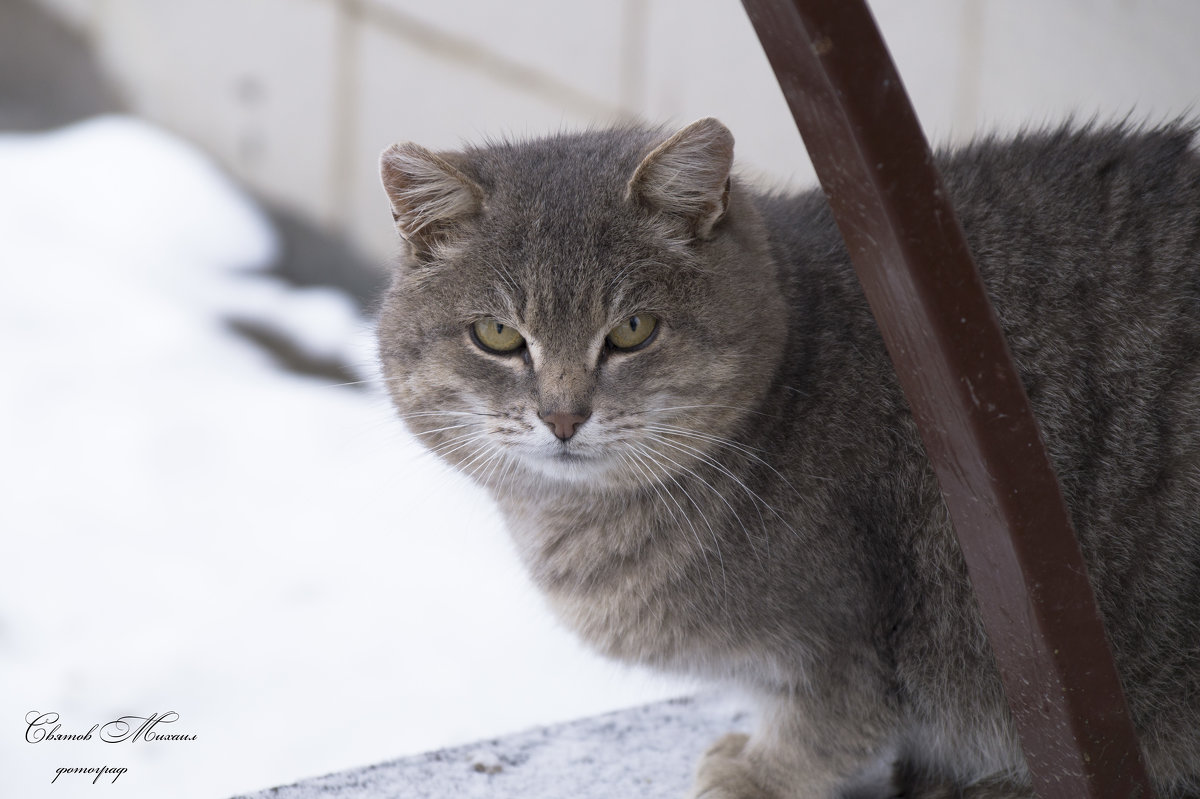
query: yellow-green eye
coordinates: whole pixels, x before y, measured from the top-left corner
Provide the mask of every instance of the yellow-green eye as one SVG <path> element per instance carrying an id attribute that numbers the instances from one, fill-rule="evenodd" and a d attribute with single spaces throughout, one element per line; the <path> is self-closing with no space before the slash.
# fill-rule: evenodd
<path id="1" fill-rule="evenodd" d="M 472 335 L 476 344 L 486 351 L 500 354 L 514 352 L 524 344 L 524 339 L 515 329 L 500 322 L 496 318 L 488 317 L 476 321 L 472 327 Z"/>
<path id="2" fill-rule="evenodd" d="M 648 343 L 657 328 L 657 319 L 649 315 L 643 314 L 630 317 L 609 332 L 607 339 L 608 343 L 613 347 L 619 350 L 634 350 Z"/>

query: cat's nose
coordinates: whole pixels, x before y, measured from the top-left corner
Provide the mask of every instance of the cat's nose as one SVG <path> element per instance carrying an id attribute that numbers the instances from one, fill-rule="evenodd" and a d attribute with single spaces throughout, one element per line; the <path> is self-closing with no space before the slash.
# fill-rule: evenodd
<path id="1" fill-rule="evenodd" d="M 555 411 L 556 412 L 542 412 L 541 417 L 559 439 L 564 441 L 572 437 L 580 426 L 590 417 L 590 411 L 579 413 Z"/>

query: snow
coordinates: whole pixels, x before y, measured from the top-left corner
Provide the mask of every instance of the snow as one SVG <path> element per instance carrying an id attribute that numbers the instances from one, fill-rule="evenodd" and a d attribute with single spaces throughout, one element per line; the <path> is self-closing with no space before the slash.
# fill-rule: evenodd
<path id="1" fill-rule="evenodd" d="M 394 419 L 374 372 L 370 325 L 345 297 L 330 289 L 296 289 L 262 274 L 278 247 L 265 216 L 200 154 L 162 131 L 130 118 L 106 116 L 46 135 L 0 135 L 0 455 L 0 796 L 219 797 L 688 692 L 686 685 L 619 668 L 587 653 L 553 620 L 524 576 L 488 498 L 421 450 Z M 226 324 L 230 318 L 251 318 L 287 333 L 315 355 L 341 354 L 359 367 L 367 390 L 287 374 Z M 196 735 L 195 741 L 24 741 L 30 711 L 59 713 L 62 733 L 79 733 L 124 715 L 180 714 L 158 733 Z M 87 774 L 63 774 L 52 784 L 57 768 L 104 767 L 129 769 L 104 789 Z"/>
<path id="2" fill-rule="evenodd" d="M 389 797 L 408 799 L 486 798 L 491 799 L 611 799 L 618 796 L 645 799 L 677 799 L 688 794 L 701 754 L 725 734 L 753 727 L 751 715 L 729 699 L 706 695 L 652 704 L 477 743 L 318 778 L 237 799 L 374 799 Z"/>

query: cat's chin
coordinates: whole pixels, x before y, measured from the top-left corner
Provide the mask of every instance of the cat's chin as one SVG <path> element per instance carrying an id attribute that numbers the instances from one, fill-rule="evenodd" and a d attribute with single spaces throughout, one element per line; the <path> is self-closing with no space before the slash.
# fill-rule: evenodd
<path id="1" fill-rule="evenodd" d="M 578 484 L 583 483 L 594 483 L 609 474 L 614 465 L 611 458 L 600 456 L 581 454 L 567 450 L 563 450 L 550 454 L 543 454 L 527 457 L 523 461 L 527 469 L 539 476 L 566 483 Z"/>

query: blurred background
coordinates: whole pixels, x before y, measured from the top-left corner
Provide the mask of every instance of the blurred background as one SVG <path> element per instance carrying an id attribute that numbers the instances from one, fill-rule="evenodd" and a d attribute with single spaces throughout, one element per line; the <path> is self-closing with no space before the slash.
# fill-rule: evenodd
<path id="1" fill-rule="evenodd" d="M 172 0 L 0 0 L 0 403 L 0 796 L 93 796 L 90 776 L 54 776 L 58 767 L 127 767 L 105 794 L 122 797 L 222 797 L 350 767 L 687 692 L 691 685 L 617 668 L 590 656 L 550 617 L 524 578 L 487 498 L 422 454 L 394 420 L 378 384 L 371 344 L 371 306 L 385 282 L 396 239 L 375 170 L 378 153 L 397 139 L 441 149 L 488 137 L 527 136 L 632 118 L 681 124 L 712 114 L 734 130 L 741 170 L 771 185 L 806 187 L 814 181 L 802 144 L 740 4 L 731 0 L 519 0 Z M 1077 119 L 1160 121 L 1191 112 L 1200 96 L 1200 6 L 1191 0 L 876 0 L 872 5 L 932 142 L 949 145 L 977 134 Z M 25 742 L 32 711 L 60 713 L 63 734 L 121 717 L 178 712 L 167 732 L 196 734 L 196 741 L 167 743 Z"/>

